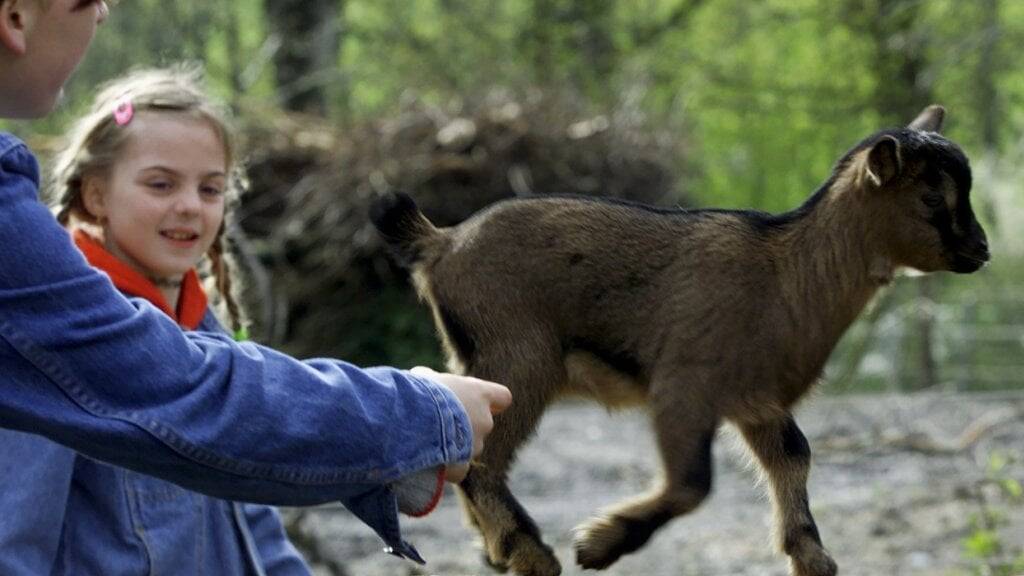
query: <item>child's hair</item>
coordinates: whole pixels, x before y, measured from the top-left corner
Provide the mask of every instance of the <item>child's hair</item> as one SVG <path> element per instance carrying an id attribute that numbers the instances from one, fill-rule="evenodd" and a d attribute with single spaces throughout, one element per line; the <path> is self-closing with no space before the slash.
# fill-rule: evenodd
<path id="1" fill-rule="evenodd" d="M 225 240 L 225 231 L 230 228 L 231 207 L 237 202 L 244 179 L 234 160 L 234 144 L 230 123 L 230 112 L 225 106 L 214 101 L 206 92 L 201 69 L 194 65 L 182 64 L 166 68 L 138 70 L 105 84 L 97 95 L 89 112 L 74 124 L 69 133 L 67 144 L 56 156 L 52 171 L 51 198 L 58 222 L 69 227 L 76 221 L 97 224 L 85 208 L 82 197 L 83 178 L 88 175 L 106 175 L 120 154 L 132 124 L 122 125 L 115 120 L 115 110 L 122 102 L 129 102 L 135 114 L 145 111 L 184 113 L 207 121 L 217 132 L 223 145 L 227 164 L 228 181 L 225 191 L 225 211 L 223 223 L 206 255 L 210 272 L 235 334 L 244 333 L 244 313 L 233 293 L 233 262 Z"/>

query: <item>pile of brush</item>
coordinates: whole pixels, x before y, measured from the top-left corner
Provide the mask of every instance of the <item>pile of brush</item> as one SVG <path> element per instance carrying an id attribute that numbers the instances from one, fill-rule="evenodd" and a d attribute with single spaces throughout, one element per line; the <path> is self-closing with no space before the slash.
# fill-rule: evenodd
<path id="1" fill-rule="evenodd" d="M 438 356 L 431 324 L 400 270 L 392 266 L 366 215 L 371 201 L 384 190 L 402 190 L 412 195 L 427 215 L 438 225 L 452 224 L 501 199 L 539 194 L 580 194 L 619 198 L 660 205 L 687 205 L 677 169 L 685 154 L 678 136 L 651 127 L 639 112 L 621 108 L 605 114 L 586 113 L 566 98 L 533 94 L 518 98 L 496 94 L 475 103 L 443 108 L 412 101 L 396 117 L 343 129 L 319 119 L 288 116 L 272 111 L 246 111 L 242 116 L 250 121 L 243 129 L 249 184 L 235 218 L 245 239 L 238 244 L 244 257 L 263 266 L 250 277 L 247 299 L 257 338 L 302 356 L 329 355 L 365 364 L 435 363 Z"/>

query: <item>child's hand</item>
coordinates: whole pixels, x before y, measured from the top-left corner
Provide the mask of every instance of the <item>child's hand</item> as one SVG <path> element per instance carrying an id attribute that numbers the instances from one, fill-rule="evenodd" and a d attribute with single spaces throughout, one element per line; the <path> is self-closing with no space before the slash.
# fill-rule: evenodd
<path id="1" fill-rule="evenodd" d="M 512 402 L 512 394 L 505 386 L 477 378 L 446 373 L 439 373 L 427 367 L 418 366 L 409 371 L 413 374 L 426 378 L 448 387 L 460 401 L 469 418 L 472 429 L 473 439 L 472 457 L 477 457 L 483 449 L 485 439 L 493 427 L 493 415 L 504 411 Z M 448 465 L 445 478 L 450 482 L 457 483 L 464 479 L 469 469 L 469 463 Z"/>

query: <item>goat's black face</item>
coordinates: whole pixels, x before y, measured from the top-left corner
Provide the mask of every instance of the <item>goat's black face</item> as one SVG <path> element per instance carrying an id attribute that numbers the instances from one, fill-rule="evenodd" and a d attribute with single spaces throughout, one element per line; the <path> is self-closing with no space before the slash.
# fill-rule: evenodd
<path id="1" fill-rule="evenodd" d="M 878 195 L 887 201 L 896 203 L 882 211 L 890 217 L 879 223 L 885 229 L 897 264 L 926 272 L 945 270 L 961 273 L 971 273 L 981 268 L 990 258 L 986 234 L 976 219 L 970 203 L 971 173 L 968 160 L 960 147 L 939 134 L 945 117 L 945 110 L 940 106 L 929 106 L 904 129 L 884 131 L 864 141 L 854 152 L 864 151 L 865 180 L 884 194 Z"/>
<path id="2" fill-rule="evenodd" d="M 918 201 L 923 205 L 927 221 L 938 235 L 947 269 L 957 273 L 971 273 L 981 268 L 990 258 L 986 234 L 976 218 L 970 203 L 971 173 L 967 159 L 958 146 L 936 134 L 926 134 L 926 142 L 919 152 L 924 158 L 923 168 L 919 175 L 921 185 L 917 187 L 920 194 Z"/>
<path id="3" fill-rule="evenodd" d="M 979 270 L 990 258 L 986 235 L 982 228 L 975 218 L 969 204 L 964 203 L 955 211 L 944 210 L 936 213 L 933 222 L 942 240 L 950 270 L 957 273 L 970 273 Z M 965 233 L 958 233 L 958 229 Z"/>
<path id="4" fill-rule="evenodd" d="M 884 132 L 872 147 L 868 157 L 869 174 L 885 192 L 883 196 L 896 203 L 888 212 L 895 217 L 888 223 L 892 234 L 894 254 L 899 264 L 927 272 L 945 270 L 961 273 L 971 273 L 981 268 L 990 258 L 986 235 L 976 218 L 970 203 L 971 171 L 966 157 L 958 146 L 936 133 L 909 129 Z"/>

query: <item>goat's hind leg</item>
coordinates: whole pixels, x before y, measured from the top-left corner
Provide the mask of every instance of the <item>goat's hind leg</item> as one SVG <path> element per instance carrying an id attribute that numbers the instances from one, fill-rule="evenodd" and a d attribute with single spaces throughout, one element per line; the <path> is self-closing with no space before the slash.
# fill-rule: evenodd
<path id="1" fill-rule="evenodd" d="M 817 527 L 810 511 L 806 486 L 810 464 L 810 449 L 807 440 L 791 416 L 776 421 L 755 425 L 739 425 L 740 429 L 747 443 L 766 473 L 770 486 L 775 509 L 776 525 L 781 548 L 790 558 L 792 576 L 834 576 L 837 572 L 836 564 L 823 547 Z"/>
<path id="2" fill-rule="evenodd" d="M 712 478 L 712 443 L 718 424 L 717 416 L 670 402 L 659 403 L 651 400 L 655 431 L 664 467 L 664 476 L 656 487 L 646 493 L 602 511 L 598 516 L 577 527 L 575 542 L 578 564 L 587 569 L 602 569 L 608 567 L 623 555 L 635 551 L 644 545 L 656 530 L 673 518 L 691 512 L 710 494 Z"/>
<path id="3" fill-rule="evenodd" d="M 511 493 L 506 484 L 507 472 L 518 448 L 534 430 L 553 391 L 564 377 L 561 366 L 554 362 L 538 362 L 535 354 L 533 363 L 488 362 L 483 357 L 474 362 L 473 375 L 507 384 L 512 391 L 514 400 L 510 408 L 495 418 L 495 426 L 478 461 L 474 462 L 467 477 L 458 487 L 469 519 L 482 535 L 488 562 L 498 570 L 510 569 L 520 576 L 557 576 L 562 569 L 551 549 L 543 543 L 539 530 L 527 512 Z M 490 369 L 501 365 L 502 369 Z"/>

